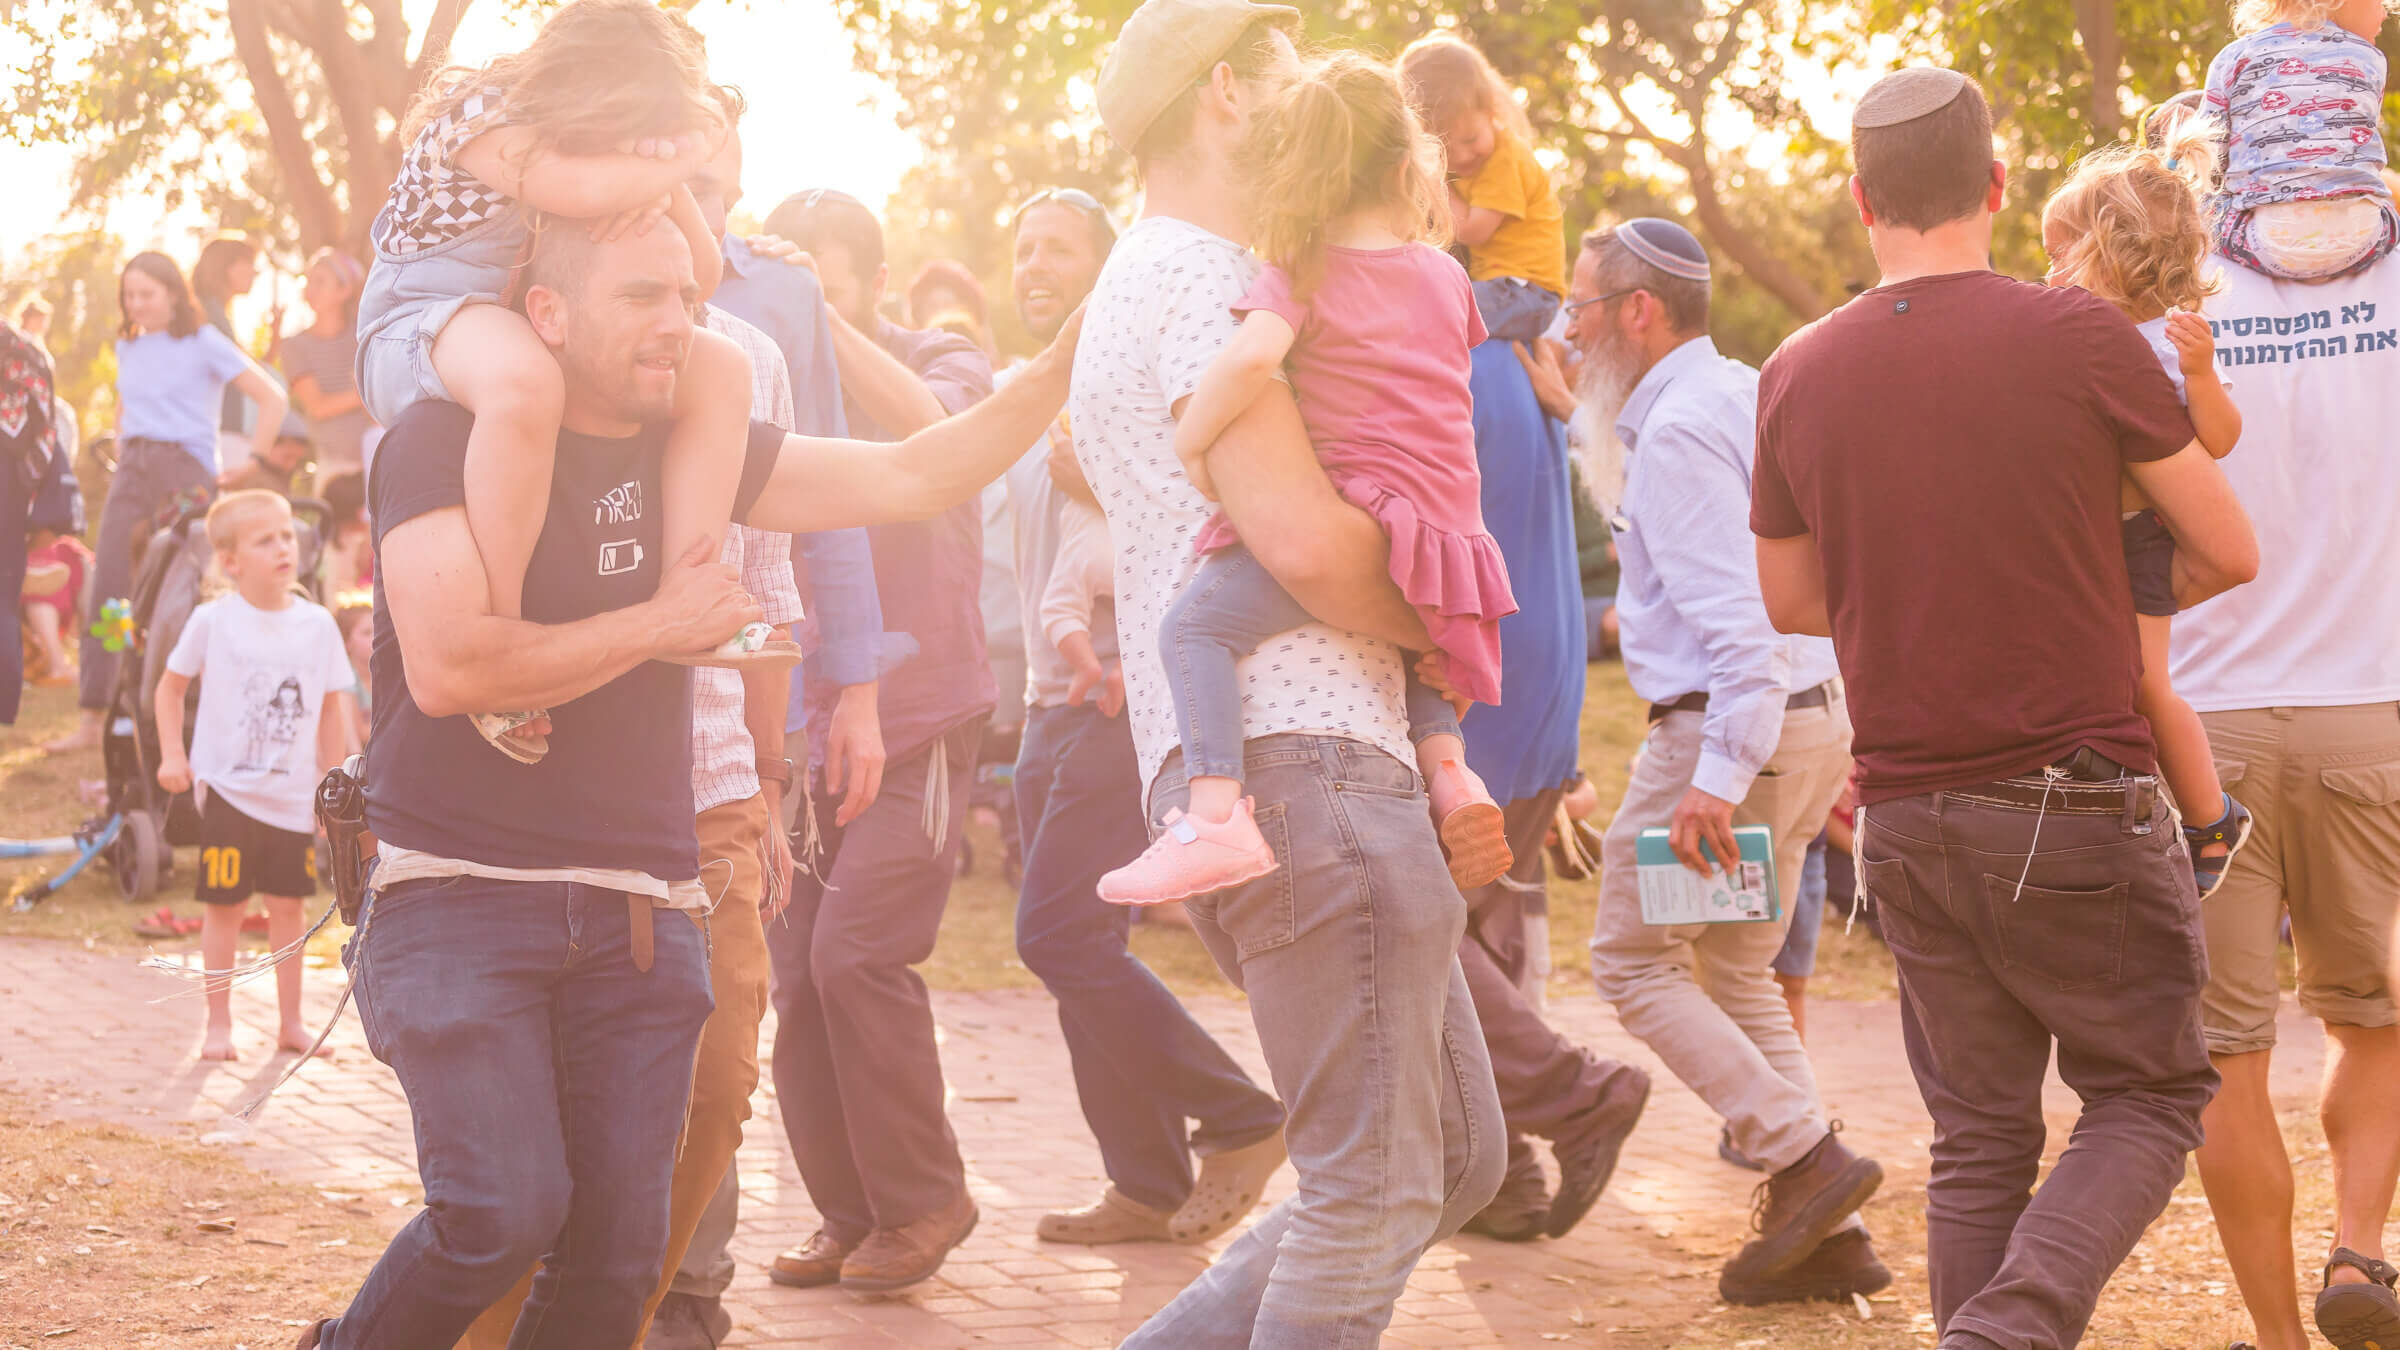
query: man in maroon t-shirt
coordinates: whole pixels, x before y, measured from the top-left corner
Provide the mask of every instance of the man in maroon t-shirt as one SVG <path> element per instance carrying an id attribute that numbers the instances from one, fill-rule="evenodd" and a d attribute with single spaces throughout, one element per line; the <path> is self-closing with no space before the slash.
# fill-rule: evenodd
<path id="1" fill-rule="evenodd" d="M 2257 563 L 2248 523 L 2142 336 L 2112 306 L 2078 289 L 2047 289 L 1997 276 L 1986 263 L 2006 171 L 1991 158 L 1990 111 L 1975 84 L 1955 72 L 1912 68 L 1878 82 L 1856 111 L 1852 189 L 1882 272 L 1881 284 L 1789 339 L 1762 370 L 1752 518 L 1767 609 L 1780 630 L 1832 635 L 1850 698 L 1861 783 L 1857 859 L 1899 969 L 1906 1048 L 1936 1129 L 1928 1194 L 1929 1275 L 1942 1350 L 2076 1344 L 2104 1283 L 2179 1183 L 2217 1080 L 2200 1037 L 2199 996 L 2206 979 L 2193 878 L 2134 699 L 2140 656 L 2118 521 L 2120 480 L 2130 474 L 2172 528 L 2183 603 L 2249 579 Z M 2046 1138 L 2040 1089 L 2054 1043 L 2062 1075 L 2086 1103 L 2072 1144 L 2039 1194 L 2030 1194 Z"/>

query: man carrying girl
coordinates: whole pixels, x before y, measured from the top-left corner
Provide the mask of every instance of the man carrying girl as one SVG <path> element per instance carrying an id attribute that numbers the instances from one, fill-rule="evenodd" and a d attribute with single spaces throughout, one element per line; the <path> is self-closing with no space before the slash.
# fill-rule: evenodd
<path id="1" fill-rule="evenodd" d="M 1246 989 L 1275 1088 L 1288 1104 L 1287 1138 L 1301 1194 L 1270 1212 L 1127 1344 L 1141 1347 L 1310 1346 L 1373 1341 L 1423 1251 L 1481 1209 L 1499 1185 L 1502 1125 L 1483 1040 L 1455 956 L 1465 917 L 1415 763 L 1401 651 L 1431 649 L 1427 623 L 1392 573 L 1407 543 L 1333 488 L 1287 387 L 1270 379 L 1205 448 L 1208 476 L 1249 557 L 1303 613 L 1232 664 L 1239 731 L 1227 768 L 1240 774 L 1273 871 L 1190 902 L 1195 928 L 1225 971 Z M 1240 304 L 1280 319 L 1300 356 L 1319 332 L 1364 341 L 1347 313 L 1366 271 L 1390 274 L 1384 305 L 1404 305 L 1460 388 L 1435 388 L 1421 417 L 1464 440 L 1464 343 L 1475 316 L 1464 276 L 1437 256 L 1422 262 L 1406 186 L 1423 148 L 1394 79 L 1335 66 L 1310 72 L 1304 101 L 1282 97 L 1302 77 L 1288 8 L 1236 0 L 1150 0 L 1130 18 L 1100 73 L 1099 109 L 1111 136 L 1134 154 L 1145 183 L 1145 216 L 1122 235 L 1092 294 L 1072 405 L 1076 455 L 1110 518 L 1127 705 L 1153 818 L 1174 829 L 1202 766 L 1177 754 L 1176 701 L 1157 641 L 1199 563 L 1193 547 L 1217 512 L 1187 474 L 1173 444 L 1215 357 L 1235 339 Z M 1336 245 L 1315 302 L 1251 295 L 1260 267 L 1236 240 L 1257 237 L 1251 211 L 1288 208 L 1308 184 L 1242 168 L 1253 124 L 1305 108 L 1350 127 L 1358 157 L 1337 167 L 1323 222 Z M 1420 503 L 1453 519 L 1474 514 L 1472 465 L 1439 481 L 1464 494 Z M 1260 199 L 1255 183 L 1289 188 Z"/>

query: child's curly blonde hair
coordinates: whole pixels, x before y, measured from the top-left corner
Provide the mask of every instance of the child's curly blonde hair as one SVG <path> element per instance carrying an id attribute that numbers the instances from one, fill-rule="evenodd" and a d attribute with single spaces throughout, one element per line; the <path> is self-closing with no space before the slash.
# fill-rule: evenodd
<path id="1" fill-rule="evenodd" d="M 2235 32 L 2246 35 L 2278 23 L 2289 23 L 2301 30 L 2313 30 L 2330 21 L 2341 6 L 2343 0 L 2237 0 L 2233 13 Z M 2384 0 L 2387 12 L 2394 7 L 2394 0 Z"/>
<path id="2" fill-rule="evenodd" d="M 2043 208 L 2044 235 L 2057 231 L 2073 240 L 2052 257 L 2054 272 L 2114 304 L 2139 321 L 2178 309 L 2193 310 L 2217 287 L 2202 274 L 2213 241 L 2190 183 L 2156 150 L 2122 145 L 2084 157 Z"/>

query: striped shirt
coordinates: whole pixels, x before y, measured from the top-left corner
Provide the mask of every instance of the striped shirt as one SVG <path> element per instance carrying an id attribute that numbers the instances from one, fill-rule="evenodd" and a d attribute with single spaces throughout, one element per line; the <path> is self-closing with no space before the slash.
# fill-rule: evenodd
<path id="1" fill-rule="evenodd" d="M 740 672 L 705 666 L 693 670 L 692 694 L 694 812 L 756 796 L 762 788 L 755 770 L 756 748 L 744 719 L 745 693 Z M 763 620 L 779 628 L 798 622 L 803 613 L 791 566 L 791 537 L 736 524 L 729 528 L 721 560 L 737 568 L 744 588 L 764 609 Z M 788 428 L 795 422 L 794 402 L 784 359 L 762 330 L 711 305 L 705 311 L 706 327 L 737 342 L 749 356 L 753 374 L 752 418 Z"/>

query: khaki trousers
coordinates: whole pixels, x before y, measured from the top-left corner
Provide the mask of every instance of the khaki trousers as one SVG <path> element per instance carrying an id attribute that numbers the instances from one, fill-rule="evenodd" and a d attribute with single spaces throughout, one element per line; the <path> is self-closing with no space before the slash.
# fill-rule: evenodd
<path id="1" fill-rule="evenodd" d="M 1595 982 L 1623 1022 L 1724 1119 L 1738 1148 L 1773 1173 L 1803 1158 L 1828 1132 L 1810 1065 L 1770 966 L 1785 940 L 1808 845 L 1821 829 L 1850 770 L 1850 721 L 1841 700 L 1827 706 L 1788 710 L 1778 748 L 1732 816 L 1736 825 L 1767 825 L 1773 834 L 1781 916 L 1776 922 L 1651 926 L 1642 921 L 1635 858 L 1640 831 L 1669 826 L 1677 805 L 1690 788 L 1701 748 L 1705 713 L 1675 712 L 1651 727 L 1603 846 L 1603 874 L 1592 947 Z"/>

